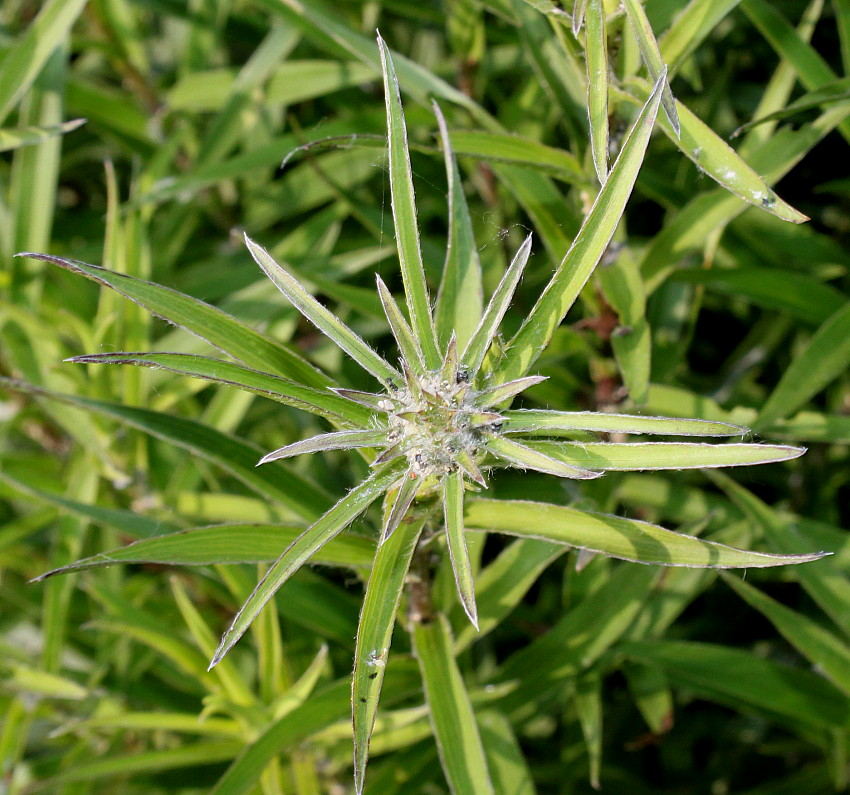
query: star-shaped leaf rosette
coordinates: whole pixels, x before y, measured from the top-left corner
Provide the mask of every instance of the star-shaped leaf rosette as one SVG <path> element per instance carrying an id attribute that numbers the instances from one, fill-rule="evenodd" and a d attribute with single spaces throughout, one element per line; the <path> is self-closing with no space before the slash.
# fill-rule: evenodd
<path id="1" fill-rule="evenodd" d="M 428 585 L 409 573 L 417 548 L 439 549 L 443 533 L 461 605 L 476 631 L 479 626 L 474 577 L 465 539 L 467 531 L 486 531 L 538 539 L 644 564 L 719 568 L 771 566 L 811 561 L 820 555 L 782 555 L 742 550 L 667 530 L 647 522 L 585 511 L 558 504 L 484 498 L 492 468 L 513 467 L 577 481 L 598 478 L 607 471 L 677 469 L 748 465 L 793 459 L 805 451 L 795 447 L 753 443 L 633 442 L 585 441 L 588 434 L 740 437 L 747 429 L 721 422 L 610 413 L 510 409 L 513 398 L 546 378 L 531 370 L 608 247 L 634 185 L 661 102 L 666 74 L 662 74 L 638 115 L 575 240 L 517 332 L 505 343 L 498 331 L 532 252 L 531 235 L 520 247 L 486 306 L 482 300 L 481 274 L 469 216 L 444 119 L 435 103 L 449 186 L 450 231 L 447 255 L 433 311 L 421 255 L 412 177 L 398 83 L 388 49 L 379 36 L 386 97 L 392 206 L 406 308 L 405 312 L 379 277 L 376 286 L 399 353 L 398 361 L 382 356 L 321 303 L 261 246 L 245 237 L 250 254 L 292 305 L 377 381 L 373 393 L 338 387 L 289 350 L 281 360 L 289 374 L 304 373 L 303 382 L 258 371 L 256 347 L 240 343 L 242 331 L 221 335 L 221 346 L 250 366 L 178 354 L 104 354 L 76 357 L 76 361 L 142 364 L 233 384 L 323 416 L 335 426 L 330 432 L 286 445 L 260 459 L 263 466 L 301 454 L 358 449 L 370 464 L 370 474 L 302 532 L 269 568 L 224 635 L 209 667 L 219 663 L 288 579 L 383 496 L 382 520 L 357 633 L 352 690 L 356 789 L 360 793 L 395 621 L 407 584 L 409 625 L 447 777 L 488 778 L 480 737 L 456 662 L 448 622 L 422 595 Z M 183 297 L 81 263 L 36 255 L 109 285 L 160 313 L 183 311 Z M 204 304 L 209 322 L 198 325 L 210 340 L 222 319 Z M 63 571 L 106 564 L 92 557 Z M 462 761 L 448 759 L 455 743 L 464 745 Z M 126 559 L 140 560 L 142 541 Z M 137 410 L 131 421 L 144 428 L 143 415 Z M 488 621 L 480 629 L 487 632 L 498 622 Z M 120 553 L 110 553 L 109 563 L 122 559 Z"/>

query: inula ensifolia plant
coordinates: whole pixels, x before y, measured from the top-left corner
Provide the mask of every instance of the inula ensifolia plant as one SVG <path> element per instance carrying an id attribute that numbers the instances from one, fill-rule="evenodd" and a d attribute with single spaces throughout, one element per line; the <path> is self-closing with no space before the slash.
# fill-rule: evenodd
<path id="1" fill-rule="evenodd" d="M 386 99 L 392 208 L 407 311 L 403 310 L 379 277 L 376 287 L 400 355 L 397 362 L 379 354 L 256 243 L 245 236 L 251 256 L 295 308 L 375 379 L 375 392 L 364 392 L 337 386 L 290 351 L 279 360 L 291 379 L 261 372 L 251 353 L 234 354 L 254 368 L 181 354 L 101 354 L 77 357 L 75 361 L 157 366 L 245 388 L 327 418 L 335 427 L 329 432 L 279 448 L 261 459 L 262 465 L 305 453 L 355 449 L 370 462 L 370 474 L 306 529 L 270 567 L 225 633 L 209 667 L 219 663 L 289 577 L 382 496 L 383 510 L 376 555 L 368 581 L 356 643 L 352 691 L 356 789 L 362 790 L 370 737 L 389 656 L 390 640 L 406 581 L 410 579 L 409 622 L 447 778 L 458 792 L 464 777 L 476 782 L 474 791 L 490 791 L 479 733 L 454 658 L 448 623 L 429 602 L 427 571 L 407 577 L 417 549 L 444 536 L 460 602 L 473 625 L 478 626 L 474 578 L 464 535 L 471 528 L 537 538 L 645 564 L 726 568 L 781 565 L 815 560 L 819 555 L 777 555 L 746 551 L 676 533 L 648 523 L 549 504 L 485 499 L 491 469 L 508 466 L 575 480 L 595 479 L 609 470 L 672 469 L 745 465 L 793 459 L 805 452 L 800 448 L 768 444 L 734 443 L 572 441 L 577 433 L 731 437 L 747 433 L 745 428 L 720 422 L 608 413 L 510 409 L 513 398 L 545 377 L 533 371 L 535 364 L 601 258 L 621 220 L 661 105 L 675 113 L 663 66 L 656 68 L 655 83 L 610 169 L 597 148 L 594 155 L 602 187 L 575 240 L 518 331 L 504 344 L 499 328 L 530 257 L 531 235 L 520 247 L 486 306 L 481 299 L 481 279 L 469 218 L 444 118 L 434 105 L 447 167 L 450 204 L 450 243 L 434 310 L 424 272 L 417 226 L 412 176 L 398 84 L 388 49 L 379 36 Z M 87 275 L 149 305 L 160 305 L 128 277 L 117 278 L 100 268 L 44 255 L 32 255 Z M 600 3 L 590 2 L 588 24 L 597 19 Z M 92 558 L 62 571 L 100 564 Z M 630 15 L 641 14 L 640 4 L 626 3 Z M 219 346 L 234 353 L 237 340 Z M 169 293 L 170 307 L 184 299 Z"/>

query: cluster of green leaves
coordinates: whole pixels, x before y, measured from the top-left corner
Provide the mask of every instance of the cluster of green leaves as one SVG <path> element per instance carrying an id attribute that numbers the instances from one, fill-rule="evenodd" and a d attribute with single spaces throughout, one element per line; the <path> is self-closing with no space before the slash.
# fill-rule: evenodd
<path id="1" fill-rule="evenodd" d="M 845 784 L 850 705 L 850 583 L 839 496 L 850 434 L 846 411 L 850 326 L 839 221 L 808 183 L 800 196 L 817 229 L 771 188 L 820 142 L 843 148 L 850 129 L 845 79 L 850 51 L 850 10 L 844 2 L 777 8 L 765 2 L 577 1 L 570 15 L 549 2 L 449 2 L 445 10 L 350 3 L 341 11 L 312 0 L 132 4 L 129 0 L 22 2 L 3 12 L 25 21 L 0 59 L 0 142 L 14 153 L 4 176 L 0 348 L 4 390 L 0 486 L 4 674 L 1 756 L 10 791 L 321 792 L 342 784 L 368 791 L 532 792 L 604 784 L 653 793 L 707 779 L 733 786 L 824 791 Z M 436 369 L 494 399 L 479 401 L 487 445 L 433 487 L 442 504 L 416 488 L 414 452 L 369 469 L 387 437 L 375 409 L 401 387 L 390 335 L 408 369 L 407 389 Z M 627 441 L 629 434 L 730 435 L 745 425 L 788 445 Z M 799 444 L 815 445 L 808 456 L 736 480 L 714 471 L 656 475 L 634 473 L 796 459 Z M 718 583 L 715 568 L 813 560 L 823 548 L 836 554 L 813 563 Z M 829 63 L 809 42 L 826 27 L 837 30 L 841 51 Z M 234 225 L 275 246 L 248 246 L 274 284 L 257 277 Z M 771 65 L 741 90 L 751 47 Z M 374 270 L 406 296 L 403 305 L 371 284 Z M 532 226 L 537 254 L 528 267 L 521 223 Z M 655 747 L 662 749 L 658 775 L 640 772 Z M 463 483 L 484 479 L 489 492 L 463 498 Z M 394 53 L 363 32 L 379 23 Z M 162 563 L 197 567 L 176 569 L 164 594 Z M 740 125 L 737 152 L 718 134 Z M 139 368 L 73 367 L 65 358 L 86 364 L 125 363 Z M 68 574 L 25 588 L 26 579 L 59 571 Z M 499 460 L 547 474 L 489 468 Z M 389 180 L 380 167 L 389 126 Z M 504 402 L 527 386 L 521 411 Z M 842 196 L 847 184 L 833 181 L 821 189 Z M 291 453 L 338 449 L 290 462 Z M 296 308 L 327 337 L 301 325 Z M 19 250 L 53 253 L 13 260 Z M 219 647 L 217 637 L 244 603 Z M 374 376 L 390 390 L 376 397 Z"/>

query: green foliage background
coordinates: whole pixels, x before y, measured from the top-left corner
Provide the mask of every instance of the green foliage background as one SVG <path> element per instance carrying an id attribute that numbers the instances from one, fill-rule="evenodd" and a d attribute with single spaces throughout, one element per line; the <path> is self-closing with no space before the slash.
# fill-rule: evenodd
<path id="1" fill-rule="evenodd" d="M 304 322 L 257 270 L 240 241 L 243 229 L 265 245 L 371 343 L 391 352 L 388 329 L 373 288 L 375 272 L 400 293 L 386 173 L 384 108 L 375 27 L 395 52 L 410 137 L 426 271 L 437 287 L 446 246 L 447 185 L 429 98 L 437 96 L 453 134 L 489 295 L 529 230 L 535 250 L 505 327 L 516 331 L 567 249 L 598 189 L 589 135 L 583 43 L 554 3 L 498 0 L 435 3 L 226 0 L 8 0 L 1 11 L 0 130 L 0 373 L 58 393 L 157 411 L 143 424 L 4 386 L 0 406 L 0 672 L 0 783 L 10 792 L 346 792 L 352 790 L 348 678 L 376 511 L 355 526 L 359 533 L 291 579 L 231 656 L 209 674 L 206 664 L 223 630 L 258 578 L 255 556 L 235 565 L 167 568 L 150 564 L 107 568 L 26 584 L 46 570 L 168 530 L 216 524 L 278 524 L 281 538 L 303 526 L 297 482 L 315 484 L 319 494 L 336 497 L 363 477 L 365 463 L 339 452 L 288 463 L 291 481 L 233 476 L 242 454 L 200 428 L 232 434 L 259 454 L 323 430 L 321 420 L 257 396 L 156 370 L 62 364 L 71 355 L 112 350 L 211 353 L 212 347 L 83 277 L 13 253 L 45 250 L 161 284 L 209 302 L 299 351 L 350 387 L 374 388 L 354 364 Z M 614 244 L 536 368 L 550 379 L 526 392 L 526 407 L 627 411 L 729 421 L 755 428 L 754 438 L 806 445 L 808 455 L 792 462 L 727 473 L 614 473 L 582 485 L 528 473 L 500 473 L 492 483 L 497 497 L 543 500 L 640 518 L 738 546 L 776 552 L 833 551 L 833 557 L 795 568 L 752 571 L 743 582 L 711 571 L 649 567 L 578 555 L 540 542 L 470 541 L 480 600 L 497 618 L 478 642 L 454 598 L 450 568 L 438 568 L 434 591 L 451 618 L 459 669 L 474 707 L 496 793 L 588 792 L 597 778 L 608 793 L 825 793 L 846 787 L 850 702 L 850 548 L 846 542 L 850 336 L 847 282 L 850 3 L 648 0 L 644 5 L 681 102 L 723 138 L 759 119 L 731 143 L 809 224 L 792 224 L 734 197 L 706 175 L 708 151 L 691 147 L 687 161 L 660 122 Z M 372 749 L 366 792 L 447 792 L 408 635 L 397 628 Z M 649 89 L 636 43 L 616 4 L 608 2 L 609 108 L 613 153 Z"/>

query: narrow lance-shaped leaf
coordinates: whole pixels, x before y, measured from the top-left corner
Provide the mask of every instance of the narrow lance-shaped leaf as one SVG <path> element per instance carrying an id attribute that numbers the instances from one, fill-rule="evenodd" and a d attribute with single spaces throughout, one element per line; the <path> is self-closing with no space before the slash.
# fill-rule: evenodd
<path id="1" fill-rule="evenodd" d="M 266 455 L 258 462 L 258 466 L 270 462 L 298 455 L 324 451 L 353 449 L 364 447 L 375 447 L 383 445 L 386 441 L 386 432 L 381 430 L 349 430 L 322 434 L 284 446 Z"/>
<path id="2" fill-rule="evenodd" d="M 408 469 L 398 483 L 396 492 L 390 510 L 385 512 L 385 518 L 382 530 L 380 544 L 385 543 L 403 520 L 415 497 L 420 485 L 420 479 L 414 470 Z"/>
<path id="3" fill-rule="evenodd" d="M 503 383 L 479 393 L 476 399 L 479 404 L 491 406 L 500 404 L 509 400 L 530 387 L 547 380 L 547 376 L 527 376 L 515 380 Z"/>
<path id="4" fill-rule="evenodd" d="M 532 238 L 530 234 L 518 250 L 509 268 L 505 273 L 493 295 L 479 324 L 461 357 L 461 361 L 469 370 L 472 378 L 477 373 L 512 299 L 517 286 L 530 255 Z"/>
<path id="5" fill-rule="evenodd" d="M 477 499 L 467 501 L 465 508 L 466 529 L 478 529 L 530 538 L 537 538 L 602 553 L 617 558 L 646 564 L 711 568 L 733 568 L 764 567 L 803 563 L 816 560 L 829 553 L 782 555 L 748 551 L 678 533 L 646 522 L 609 515 L 582 511 L 569 507 L 525 501 Z"/>
<path id="6" fill-rule="evenodd" d="M 377 287 L 382 305 L 393 335 L 397 343 L 402 357 L 411 369 L 420 374 L 425 372 L 425 365 L 420 347 L 398 305 L 381 278 L 376 274 Z"/>
<path id="7" fill-rule="evenodd" d="M 805 452 L 804 448 L 782 445 L 736 443 L 720 444 L 665 442 L 610 443 L 604 442 L 576 443 L 529 440 L 525 444 L 551 458 L 572 466 L 605 470 L 652 470 L 742 466 L 778 462 L 797 458 Z"/>
<path id="8" fill-rule="evenodd" d="M 748 428 L 727 423 L 714 421 L 593 412 L 564 412 L 540 410 L 518 410 L 504 412 L 503 433 L 550 433 L 562 430 L 580 430 L 610 433 L 657 434 L 675 436 L 734 436 L 747 434 Z"/>
<path id="9" fill-rule="evenodd" d="M 219 466 L 265 497 L 281 503 L 298 516 L 311 521 L 325 509 L 328 503 L 327 495 L 313 483 L 290 469 L 285 476 L 270 469 L 257 469 L 255 465 L 262 452 L 257 446 L 191 419 L 135 407 L 53 392 L 27 383 L 0 377 L 0 385 L 95 412 L 127 424 L 193 453 Z"/>
<path id="10" fill-rule="evenodd" d="M 378 549 L 368 581 L 358 624 L 352 685 L 352 712 L 354 731 L 354 776 L 356 792 L 362 793 L 370 739 L 374 724 L 387 662 L 396 614 L 404 587 L 404 581 L 425 520 L 422 516 L 418 521 L 405 524 Z"/>
<path id="11" fill-rule="evenodd" d="M 448 622 L 444 615 L 440 614 L 416 623 L 413 630 L 414 650 L 419 663 L 431 720 L 444 772 L 453 793 L 468 795 L 493 795 L 493 789 L 473 709 L 453 652 L 453 643 Z"/>
<path id="12" fill-rule="evenodd" d="M 604 185 L 608 175 L 608 158 L 609 136 L 608 105 L 609 78 L 608 71 L 608 56 L 605 23 L 605 12 L 603 0 L 589 0 L 586 13 L 586 43 L 585 47 L 587 78 L 587 96 L 591 149 L 595 170 L 600 183 Z"/>
<path id="13" fill-rule="evenodd" d="M 255 331 L 223 311 L 204 302 L 166 287 L 75 260 L 34 253 L 25 253 L 20 255 L 48 262 L 90 279 L 117 292 L 146 309 L 153 314 L 183 328 L 251 367 L 261 370 L 272 370 L 276 373 L 313 387 L 323 388 L 334 385 L 332 381 L 291 349 Z"/>
<path id="14" fill-rule="evenodd" d="M 101 553 L 46 572 L 33 579 L 37 582 L 56 575 L 115 565 L 133 563 L 150 563 L 185 566 L 268 562 L 276 560 L 304 531 L 303 527 L 274 524 L 226 524 L 195 529 L 147 538 L 120 548 Z M 372 539 L 352 534 L 343 534 L 333 539 L 315 554 L 314 560 L 324 565 L 358 568 L 369 568 L 373 559 L 375 546 Z"/>
<path id="15" fill-rule="evenodd" d="M 270 256 L 268 252 L 245 235 L 245 242 L 254 260 L 288 300 L 313 324 L 367 371 L 386 384 L 390 384 L 400 378 L 400 374 L 372 349 L 353 331 L 331 312 L 323 306 L 296 280 Z"/>
<path id="16" fill-rule="evenodd" d="M 12 40 L 6 47 L 0 66 L 0 124 L 4 121 L 20 98 L 25 94 L 39 74 L 52 54 L 65 38 L 86 4 L 86 0 L 49 0 L 42 4 L 40 12 L 24 34 Z"/>
<path id="17" fill-rule="evenodd" d="M 59 125 L 36 127 L 31 126 L 12 129 L 0 129 L 0 152 L 12 150 L 39 143 L 50 138 L 70 132 L 85 124 L 86 119 L 75 119 Z"/>
<path id="18" fill-rule="evenodd" d="M 791 414 L 838 376 L 845 372 L 850 360 L 850 303 L 834 313 L 818 330 L 805 348 L 792 359 L 790 365 L 761 411 L 755 423 L 758 427 L 763 428 Z"/>
<path id="19" fill-rule="evenodd" d="M 387 114 L 391 200 L 402 276 L 413 327 L 423 352 L 426 365 L 429 369 L 436 369 L 439 365 L 440 358 L 431 311 L 421 252 L 411 169 L 408 150 L 406 126 L 403 114 L 397 77 L 389 50 L 383 39 L 378 35 L 383 72 Z"/>
<path id="20" fill-rule="evenodd" d="M 620 220 L 641 166 L 658 110 L 663 82 L 659 79 L 630 132 L 604 186 L 597 197 L 570 249 L 524 323 L 511 342 L 498 372 L 499 381 L 507 381 L 526 373 L 543 349 L 575 300 L 606 249 Z"/>
<path id="21" fill-rule="evenodd" d="M 623 0 L 623 4 L 633 30 L 637 39 L 642 58 L 647 68 L 651 80 L 654 84 L 666 72 L 666 67 L 661 57 L 659 47 L 642 4 L 639 0 Z M 676 135 L 680 135 L 680 125 L 675 102 L 668 80 L 665 76 L 662 92 L 662 103 L 667 117 Z"/>
<path id="22" fill-rule="evenodd" d="M 271 567 L 244 604 L 225 633 L 210 664 L 210 669 L 219 662 L 247 630 L 262 608 L 274 595 L 284 582 L 315 554 L 320 548 L 343 530 L 398 478 L 398 470 L 391 467 L 372 475 L 351 491 L 293 542 Z"/>
<path id="23" fill-rule="evenodd" d="M 461 471 L 455 471 L 446 477 L 444 483 L 443 505 L 446 536 L 453 571 L 460 601 L 472 624 L 478 629 L 478 620 L 472 571 L 464 533 L 463 515 L 464 487 L 463 475 Z"/>
<path id="24" fill-rule="evenodd" d="M 572 18 L 572 29 L 573 35 L 577 37 L 581 29 L 586 13 L 587 4 L 588 0 L 575 0 Z"/>
<path id="25" fill-rule="evenodd" d="M 448 214 L 449 229 L 446 256 L 435 308 L 435 322 L 439 342 L 444 346 L 452 333 L 456 334 L 458 347 L 463 351 L 481 319 L 483 302 L 481 268 L 470 215 L 445 119 L 435 100 L 432 105 L 438 122 L 446 167 L 448 187 Z"/>
<path id="26" fill-rule="evenodd" d="M 256 370 L 235 363 L 192 354 L 117 352 L 116 353 L 88 354 L 73 357 L 65 361 L 80 364 L 123 364 L 160 369 L 243 389 L 290 406 L 322 416 L 334 422 L 344 422 L 361 425 L 367 423 L 371 414 L 360 407 L 332 392 L 307 387 L 285 378 Z"/>
<path id="27" fill-rule="evenodd" d="M 505 437 L 494 435 L 486 442 L 486 449 L 498 457 L 517 467 L 532 469 L 561 477 L 573 479 L 591 479 L 601 476 L 601 472 L 593 472 L 571 465 L 566 464 L 543 453 Z"/>
<path id="28" fill-rule="evenodd" d="M 724 580 L 732 589 L 755 609 L 762 613 L 790 643 L 814 665 L 847 694 L 850 694 L 850 647 L 810 618 L 783 605 L 756 588 L 737 577 L 730 575 L 724 575 Z"/>

